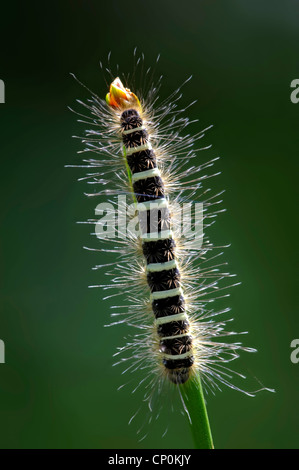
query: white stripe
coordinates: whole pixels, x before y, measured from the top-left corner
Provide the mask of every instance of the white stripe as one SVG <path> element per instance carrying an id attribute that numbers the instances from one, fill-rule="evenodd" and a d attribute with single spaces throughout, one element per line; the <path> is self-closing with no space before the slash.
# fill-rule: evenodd
<path id="1" fill-rule="evenodd" d="M 142 241 L 146 242 L 162 240 L 170 238 L 173 238 L 173 234 L 172 230 L 164 230 L 166 231 L 157 232 L 145 233 L 140 235 Z"/>
<path id="2" fill-rule="evenodd" d="M 189 320 L 186 314 L 187 313 L 179 313 L 181 314 L 176 314 L 158 318 L 155 321 L 155 322 L 157 326 L 175 321 Z"/>
<path id="3" fill-rule="evenodd" d="M 140 126 L 140 127 L 135 128 L 122 131 L 122 134 L 126 135 L 137 131 L 144 130 L 145 130 L 145 127 L 144 126 Z"/>
<path id="4" fill-rule="evenodd" d="M 175 259 L 170 261 L 161 263 L 152 263 L 147 265 L 146 267 L 146 271 L 151 272 L 159 272 L 165 270 L 169 270 L 175 268 L 177 268 L 177 264 Z"/>
<path id="5" fill-rule="evenodd" d="M 137 181 L 145 179 L 156 176 L 160 176 L 160 171 L 158 168 L 154 168 L 149 170 L 148 170 L 132 174 L 132 182 L 134 183 Z"/>
<path id="6" fill-rule="evenodd" d="M 179 288 L 169 289 L 170 290 L 152 292 L 151 295 L 151 300 L 153 300 L 162 299 L 179 295 L 182 295 L 182 290 L 179 286 Z"/>
<path id="7" fill-rule="evenodd" d="M 134 153 L 149 149 L 150 151 L 152 148 L 150 142 L 146 142 L 148 143 L 141 145 L 137 147 L 133 147 L 129 148 L 124 147 L 125 156 L 128 156 L 133 154 Z"/>
<path id="8" fill-rule="evenodd" d="M 185 353 L 178 355 L 163 354 L 163 356 L 164 358 L 173 360 L 182 359 L 189 357 L 193 355 L 193 353 L 192 348 L 191 350 Z"/>
<path id="9" fill-rule="evenodd" d="M 168 207 L 168 201 L 164 198 L 159 198 L 161 199 L 156 199 L 151 201 L 147 201 L 140 203 L 137 204 L 137 209 L 139 212 L 154 209 Z"/>

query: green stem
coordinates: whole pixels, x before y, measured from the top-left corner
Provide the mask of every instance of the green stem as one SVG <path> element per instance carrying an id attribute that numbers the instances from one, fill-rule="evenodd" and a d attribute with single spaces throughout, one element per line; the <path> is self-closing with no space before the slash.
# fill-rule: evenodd
<path id="1" fill-rule="evenodd" d="M 125 163 L 127 173 L 129 181 L 132 194 L 133 199 L 135 204 L 137 204 L 137 200 L 133 190 L 132 178 L 132 174 L 129 166 L 127 161 L 126 154 L 126 148 L 127 147 L 123 146 L 123 155 Z"/>
<path id="2" fill-rule="evenodd" d="M 206 407 L 201 382 L 198 373 L 194 378 L 190 378 L 185 384 L 181 385 L 182 396 L 190 418 L 189 421 L 196 449 L 212 449 L 214 448 L 210 426 Z"/>

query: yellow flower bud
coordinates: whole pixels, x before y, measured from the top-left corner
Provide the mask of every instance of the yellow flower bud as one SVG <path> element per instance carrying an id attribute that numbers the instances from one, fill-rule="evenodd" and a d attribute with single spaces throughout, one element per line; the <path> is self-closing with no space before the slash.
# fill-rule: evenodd
<path id="1" fill-rule="evenodd" d="M 106 96 L 106 101 L 108 105 L 114 108 L 125 109 L 129 107 L 137 107 L 141 108 L 140 102 L 136 95 L 129 90 L 129 89 L 124 87 L 120 79 L 117 78 L 111 83 L 109 91 Z"/>

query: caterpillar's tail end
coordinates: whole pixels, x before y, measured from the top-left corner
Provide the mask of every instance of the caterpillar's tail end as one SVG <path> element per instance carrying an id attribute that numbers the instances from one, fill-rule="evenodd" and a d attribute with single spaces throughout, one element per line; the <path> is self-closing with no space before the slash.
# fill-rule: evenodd
<path id="1" fill-rule="evenodd" d="M 137 108 L 141 109 L 141 105 L 139 100 L 137 96 L 127 88 L 124 87 L 120 79 L 118 77 L 111 83 L 109 91 L 106 96 L 106 100 L 107 104 L 113 108 L 116 108 L 122 110 L 133 107 L 133 108 Z"/>
<path id="2" fill-rule="evenodd" d="M 190 377 L 190 368 L 180 368 L 178 369 L 169 370 L 168 373 L 168 377 L 170 381 L 177 385 L 181 385 L 188 381 L 188 380 Z"/>

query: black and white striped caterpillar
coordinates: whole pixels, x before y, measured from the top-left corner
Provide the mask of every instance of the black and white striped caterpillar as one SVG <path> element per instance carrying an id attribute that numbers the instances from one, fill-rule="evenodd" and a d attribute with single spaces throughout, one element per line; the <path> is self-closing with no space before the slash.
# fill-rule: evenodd
<path id="1" fill-rule="evenodd" d="M 149 140 L 149 136 L 138 109 L 131 107 L 130 100 L 125 100 L 125 106 L 129 107 L 123 111 L 120 116 L 121 133 L 124 146 L 124 153 L 132 174 L 132 184 L 135 197 L 138 203 L 136 207 L 140 224 L 142 249 L 146 264 L 147 282 L 151 293 L 150 297 L 155 320 L 155 325 L 159 339 L 159 348 L 163 365 L 170 380 L 178 384 L 187 382 L 194 360 L 190 327 L 185 307 L 185 300 L 180 281 L 181 277 L 176 258 L 176 245 L 170 226 L 170 215 L 163 180 L 157 164 L 157 160 Z M 113 83 L 111 89 L 116 86 L 124 88 L 117 78 Z M 148 220 L 157 220 L 159 224 L 147 223 Z M 156 232 L 150 230 L 155 224 Z M 110 95 L 107 101 L 111 101 Z"/>
<path id="2" fill-rule="evenodd" d="M 222 254 L 221 249 L 215 254 L 215 246 L 205 237 L 205 232 L 221 209 L 216 209 L 219 203 L 218 197 L 221 193 L 208 197 L 209 188 L 203 189 L 203 182 L 214 175 L 204 174 L 203 170 L 212 166 L 217 158 L 206 163 L 196 164 L 199 149 L 194 149 L 194 143 L 203 137 L 206 129 L 193 135 L 183 133 L 191 122 L 182 114 L 186 109 L 178 109 L 177 103 L 181 97 L 180 87 L 158 106 L 158 93 L 161 83 L 151 84 L 146 96 L 136 95 L 123 85 L 120 79 L 116 78 L 112 81 L 105 101 L 91 92 L 91 98 L 86 102 L 78 102 L 87 109 L 87 114 L 80 114 L 81 121 L 94 127 L 87 130 L 82 141 L 85 145 L 83 152 L 99 154 L 101 159 L 86 159 L 83 166 L 94 170 L 85 177 L 90 184 L 98 184 L 100 189 L 88 196 L 124 196 L 130 199 L 122 202 L 122 210 L 130 220 L 125 229 L 114 226 L 119 217 L 119 205 L 114 209 L 115 199 L 109 199 L 109 209 L 113 224 L 111 232 L 117 235 L 110 237 L 109 230 L 98 235 L 103 246 L 94 250 L 104 253 L 113 252 L 117 258 L 115 262 L 95 267 L 107 269 L 105 275 L 112 276 L 112 282 L 100 286 L 104 289 L 113 289 L 114 293 L 104 298 L 120 297 L 127 299 L 127 303 L 113 306 L 114 324 L 124 323 L 137 328 L 137 332 L 115 355 L 121 355 L 120 363 L 125 365 L 128 372 L 142 371 L 143 378 L 138 380 L 134 390 L 144 385 L 144 401 L 152 412 L 157 402 L 154 398 L 156 392 L 165 398 L 162 386 L 172 387 L 183 401 L 179 387 L 199 373 L 204 386 L 213 392 L 223 384 L 237 390 L 244 391 L 230 381 L 232 374 L 245 377 L 229 369 L 227 363 L 237 358 L 240 350 L 251 352 L 256 350 L 242 346 L 240 342 L 226 342 L 222 339 L 237 334 L 226 330 L 226 323 L 231 320 L 222 317 L 230 308 L 218 311 L 211 308 L 215 299 L 226 296 L 218 293 L 230 286 L 220 284 L 232 275 L 219 269 L 226 263 L 213 264 L 215 259 Z M 178 206 L 189 206 L 195 197 L 201 201 L 201 221 L 203 229 L 200 240 L 189 240 L 184 230 L 177 230 L 182 220 L 177 218 Z M 90 219 L 87 223 L 105 225 L 107 219 Z M 190 220 L 183 217 L 183 225 L 190 226 Z M 137 230 L 131 230 L 137 223 Z M 157 415 L 161 412 L 158 404 Z"/>

